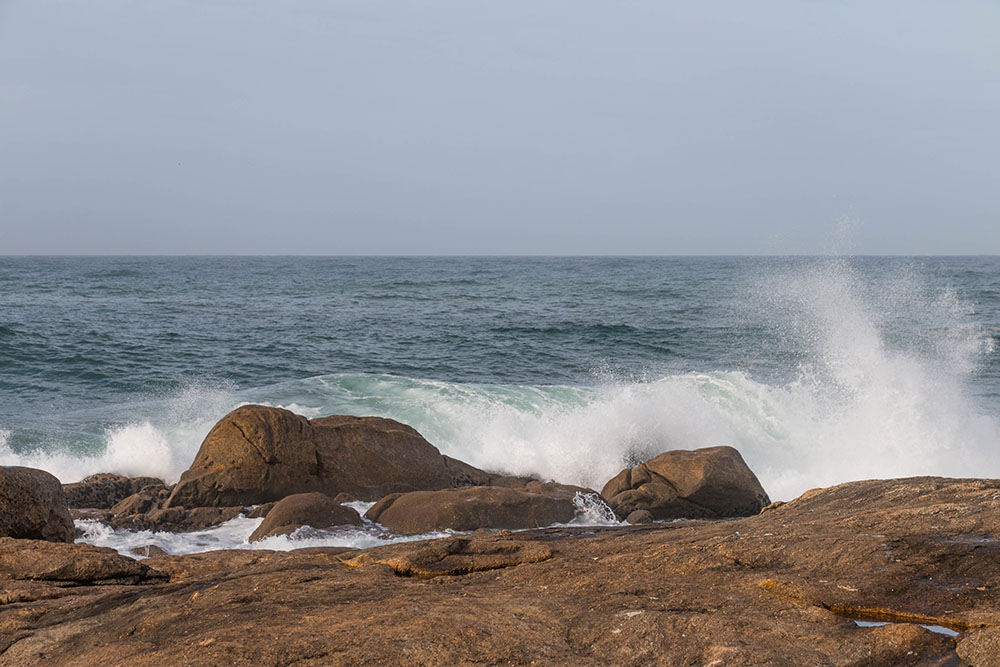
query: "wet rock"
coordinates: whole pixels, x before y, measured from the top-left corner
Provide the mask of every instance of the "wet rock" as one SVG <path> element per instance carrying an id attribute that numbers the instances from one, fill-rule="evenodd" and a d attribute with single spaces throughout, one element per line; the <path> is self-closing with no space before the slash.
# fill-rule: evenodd
<path id="1" fill-rule="evenodd" d="M 111 549 L 81 544 L 63 544 L 34 540 L 20 540 L 0 537 L 0 579 L 27 580 L 41 581 L 58 586 L 74 586 L 112 584 L 135 584 L 140 582 L 165 579 L 164 575 L 135 560 L 120 555 Z"/>
<path id="2" fill-rule="evenodd" d="M 332 497 L 342 492 L 362 500 L 375 500 L 390 493 L 447 488 L 488 478 L 484 472 L 443 456 L 414 429 L 393 420 L 374 417 L 333 416 L 311 420 L 282 409 L 259 406 L 243 406 L 228 414 L 214 426 L 203 443 L 192 466 L 184 473 L 164 507 L 175 507 L 248 505 L 275 501 L 294 493 L 321 492 Z"/>
<path id="3" fill-rule="evenodd" d="M 189 532 L 207 529 L 238 517 L 244 512 L 244 507 L 199 507 L 188 509 L 180 506 L 153 510 L 147 513 L 121 516 L 112 516 L 104 521 L 115 528 L 136 531 L 143 530 L 177 532 Z"/>
<path id="4" fill-rule="evenodd" d="M 652 513 L 647 510 L 634 510 L 625 518 L 626 522 L 630 524 L 645 524 L 652 523 L 654 520 Z"/>
<path id="5" fill-rule="evenodd" d="M 160 487 L 165 486 L 161 480 L 150 477 L 138 477 L 132 478 L 121 475 L 106 473 L 99 473 L 85 478 L 79 482 L 63 485 L 68 505 L 72 508 L 82 508 L 109 509 L 117 503 L 149 486 Z"/>
<path id="6" fill-rule="evenodd" d="M 273 508 L 276 504 L 276 502 L 269 502 L 258 505 L 255 505 L 245 509 L 244 515 L 248 518 L 264 518 Z"/>
<path id="7" fill-rule="evenodd" d="M 304 525 L 320 529 L 337 526 L 362 525 L 361 516 L 354 510 L 336 502 L 328 496 L 320 493 L 305 493 L 288 496 L 275 504 L 262 523 L 251 535 L 249 539 L 253 542 L 272 536 L 290 534 Z"/>
<path id="8" fill-rule="evenodd" d="M 437 491 L 420 491 L 386 496 L 372 507 L 365 515 L 368 519 L 405 534 L 416 534 L 445 529 L 468 531 L 484 528 L 498 528 L 517 529 L 540 527 L 573 520 L 576 509 L 568 492 L 563 489 L 550 489 L 548 494 L 541 494 L 542 488 L 536 487 L 536 491 L 498 487 L 472 487 L 463 489 L 452 489 Z"/>
<path id="9" fill-rule="evenodd" d="M 131 548 L 130 553 L 136 556 L 146 558 L 168 555 L 166 551 L 160 547 L 152 544 Z"/>
<path id="10" fill-rule="evenodd" d="M 771 502 L 753 472 L 748 468 L 738 451 L 730 447 L 714 447 L 695 450 L 678 450 L 666 452 L 631 469 L 625 469 L 607 483 L 601 493 L 621 519 L 636 510 L 647 510 L 658 520 L 682 518 L 723 518 L 749 516 L 758 513 Z"/>
<path id="11" fill-rule="evenodd" d="M 23 467 L 0 467 L 0 536 L 44 540 L 56 542 L 73 542 L 75 531 L 62 487 L 57 478 L 45 471 Z"/>

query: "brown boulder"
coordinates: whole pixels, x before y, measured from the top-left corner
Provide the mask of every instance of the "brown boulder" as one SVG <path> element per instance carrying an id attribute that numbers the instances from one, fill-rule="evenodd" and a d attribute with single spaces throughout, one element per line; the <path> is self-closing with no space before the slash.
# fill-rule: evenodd
<path id="1" fill-rule="evenodd" d="M 619 517 L 625 517 L 635 510 L 647 510 L 658 520 L 681 518 L 726 518 L 755 515 L 770 503 L 768 496 L 737 450 L 723 446 L 691 450 L 678 450 L 665 452 L 632 469 L 625 469 L 607 483 L 601 493 Z"/>
<path id="2" fill-rule="evenodd" d="M 147 513 L 115 516 L 104 519 L 106 523 L 116 528 L 135 531 L 140 530 L 180 532 L 190 532 L 206 529 L 233 519 L 244 513 L 244 507 L 197 507 L 190 509 L 179 507 L 155 509 Z"/>
<path id="3" fill-rule="evenodd" d="M 164 507 L 247 505 L 276 501 L 291 494 L 316 491 L 331 496 L 343 492 L 362 500 L 375 500 L 389 493 L 446 488 L 489 478 L 486 473 L 443 456 L 413 428 L 390 419 L 374 417 L 333 416 L 311 420 L 283 409 L 249 405 L 236 409 L 221 419 L 204 440 L 193 464 L 182 476 Z"/>
<path id="4" fill-rule="evenodd" d="M 625 518 L 626 522 L 630 524 L 645 524 L 652 523 L 654 520 L 652 513 L 647 510 L 634 510 Z"/>
<path id="5" fill-rule="evenodd" d="M 141 477 L 131 478 L 121 475 L 106 473 L 99 473 L 85 478 L 79 482 L 63 485 L 69 507 L 78 508 L 110 509 L 114 505 L 149 486 L 163 487 L 163 481 L 150 477 Z"/>
<path id="6" fill-rule="evenodd" d="M 75 535 L 74 525 L 68 509 L 64 492 L 58 479 L 49 473 L 41 470 L 23 467 L 0 467 L 0 536 L 45 540 L 55 542 L 73 542 Z"/>
<path id="7" fill-rule="evenodd" d="M 288 535 L 304 525 L 320 529 L 337 526 L 362 524 L 360 515 L 351 508 L 343 506 L 324 494 L 312 492 L 288 496 L 275 504 L 261 524 L 251 535 L 249 541 L 254 542 L 275 535 Z"/>
<path id="8" fill-rule="evenodd" d="M 576 508 L 567 493 L 552 493 L 548 495 L 527 490 L 502 487 L 472 487 L 435 491 L 418 491 L 402 494 L 392 494 L 385 497 L 368 510 L 365 517 L 403 534 L 417 534 L 446 529 L 470 531 L 482 528 L 515 529 L 533 528 L 568 522 L 574 518 Z"/>
<path id="9" fill-rule="evenodd" d="M 112 549 L 82 544 L 55 544 L 43 541 L 0 538 L 0 579 L 41 581 L 58 586 L 68 586 L 110 584 L 135 584 L 146 580 L 165 579 L 164 575 L 133 559 L 122 556 Z"/>
<path id="10" fill-rule="evenodd" d="M 144 513 L 160 508 L 163 502 L 169 497 L 170 488 L 161 483 L 144 486 L 140 491 L 129 496 L 112 506 L 109 511 L 114 515 L 121 516 Z"/>

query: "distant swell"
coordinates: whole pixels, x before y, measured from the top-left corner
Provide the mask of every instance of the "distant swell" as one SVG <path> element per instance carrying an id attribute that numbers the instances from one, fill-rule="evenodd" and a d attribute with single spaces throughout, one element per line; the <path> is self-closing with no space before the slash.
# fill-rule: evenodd
<path id="1" fill-rule="evenodd" d="M 470 384 L 376 374 L 330 374 L 238 391 L 230 387 L 193 388 L 164 399 L 131 406 L 110 406 L 113 423 L 89 449 L 59 435 L 34 452 L 14 452 L 11 435 L 0 430 L 0 463 L 40 466 L 68 481 L 99 471 L 157 475 L 173 482 L 188 465 L 213 422 L 240 403 L 256 402 L 282 406 L 311 417 L 336 413 L 388 416 L 413 425 L 444 452 L 486 469 L 543 477 L 598 488 L 619 470 L 665 450 L 729 444 L 739 449 L 773 498 L 788 499 L 809 488 L 865 478 L 916 475 L 1000 477 L 1000 423 L 978 405 L 967 385 L 971 374 L 994 350 L 994 337 L 973 323 L 968 306 L 948 292 L 928 292 L 916 278 L 903 272 L 877 284 L 864 281 L 842 263 L 833 261 L 785 275 L 762 274 L 745 307 L 776 342 L 792 341 L 800 357 L 785 380 L 763 380 L 743 371 L 710 368 L 703 372 L 665 373 L 639 382 L 606 375 L 589 385 Z"/>

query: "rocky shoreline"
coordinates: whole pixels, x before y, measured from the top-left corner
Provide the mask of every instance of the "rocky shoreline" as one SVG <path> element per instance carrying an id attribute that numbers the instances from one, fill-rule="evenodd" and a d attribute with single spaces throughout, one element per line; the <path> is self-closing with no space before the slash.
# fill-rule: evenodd
<path id="1" fill-rule="evenodd" d="M 388 419 L 340 417 L 309 420 L 278 409 L 246 405 L 220 420 L 176 486 L 153 479 L 100 475 L 62 488 L 46 472 L 0 467 L 0 665 L 65 664 L 290 664 L 859 665 L 1000 665 L 1000 481 L 920 478 L 855 482 L 809 492 L 790 502 L 772 504 L 754 476 L 732 448 L 666 452 L 610 479 L 600 494 L 623 522 L 619 526 L 543 528 L 573 518 L 576 497 L 597 492 L 553 482 L 493 474 L 442 455 L 413 429 Z M 365 516 L 405 535 L 450 527 L 467 535 L 363 549 L 225 550 L 178 556 L 147 549 L 140 560 L 72 540 L 70 513 L 128 529 L 184 531 L 220 523 L 241 514 L 265 518 L 254 535 L 290 534 L 300 527 L 358 524 L 364 519 L 342 503 L 351 500 L 378 501 Z M 888 623 L 863 628 L 854 621 Z"/>

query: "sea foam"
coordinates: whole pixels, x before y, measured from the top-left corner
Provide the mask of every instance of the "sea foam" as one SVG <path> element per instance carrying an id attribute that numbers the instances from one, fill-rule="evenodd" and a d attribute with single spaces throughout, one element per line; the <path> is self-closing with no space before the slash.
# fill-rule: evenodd
<path id="1" fill-rule="evenodd" d="M 974 309 L 949 290 L 931 289 L 906 268 L 874 280 L 842 260 L 833 259 L 773 272 L 763 270 L 746 287 L 742 317 L 796 354 L 789 357 L 787 378 L 757 377 L 748 359 L 747 368 L 710 368 L 700 372 L 668 372 L 637 380 L 607 376 L 587 385 L 475 384 L 371 374 L 324 375 L 238 391 L 233 387 L 189 389 L 161 401 L 122 407 L 137 414 L 106 429 L 102 451 L 84 457 L 56 444 L 45 451 L 15 453 L 0 433 L 0 464 L 41 466 L 68 482 L 97 471 L 156 475 L 171 483 L 190 464 L 204 435 L 218 418 L 241 403 L 258 403 L 286 407 L 310 417 L 338 413 L 387 416 L 412 425 L 443 452 L 488 470 L 527 474 L 598 489 L 618 471 L 663 451 L 728 444 L 738 448 L 773 499 L 789 499 L 809 488 L 865 478 L 927 475 L 1000 477 L 1000 423 L 977 403 L 968 382 L 982 360 L 995 353 L 993 338 L 976 323 Z"/>

